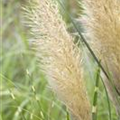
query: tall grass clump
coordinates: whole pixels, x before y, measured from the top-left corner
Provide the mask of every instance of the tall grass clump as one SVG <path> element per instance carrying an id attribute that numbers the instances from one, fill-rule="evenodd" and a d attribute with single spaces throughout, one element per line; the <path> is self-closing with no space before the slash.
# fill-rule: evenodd
<path id="1" fill-rule="evenodd" d="M 33 6 L 26 10 L 26 14 L 27 18 L 31 21 L 27 24 L 32 27 L 31 28 L 32 34 L 33 34 L 35 39 L 33 42 L 36 48 L 40 63 L 41 68 L 47 77 L 48 81 L 50 85 L 53 90 L 68 108 L 72 115 L 73 115 L 74 119 L 81 120 L 91 120 L 90 106 L 85 89 L 82 65 L 81 52 L 77 45 L 78 44 L 74 44 L 74 38 L 67 33 L 65 23 L 62 19 L 61 15 L 59 13 L 58 7 L 57 3 L 56 3 L 51 0 L 45 0 L 43 1 L 34 1 L 36 2 Z"/>
<path id="2" fill-rule="evenodd" d="M 74 18 L 79 17 L 79 13 L 81 14 L 82 11 L 86 11 L 85 9 L 81 9 L 82 5 L 80 0 L 38 0 L 37 2 L 33 0 L 29 0 L 29 2 L 25 0 L 2 0 L 0 3 L 1 8 L 0 21 L 2 24 L 0 25 L 1 29 L 0 33 L 2 37 L 0 47 L 0 70 L 0 120 L 66 120 L 70 120 L 74 119 L 81 120 L 92 118 L 92 120 L 119 120 L 114 107 L 108 96 L 108 92 L 103 82 L 104 80 L 99 74 L 103 72 L 96 63 L 94 59 L 92 59 L 82 40 L 76 31 L 80 33 L 81 32 L 85 32 L 81 28 L 81 24 Z M 27 12 L 26 12 L 20 8 L 24 6 L 29 6 L 25 8 Z M 24 22 L 23 24 L 24 19 L 29 27 L 25 27 Z M 23 13 L 24 13 L 28 21 L 24 18 Z M 29 33 L 31 28 L 32 35 Z M 84 28 L 86 24 L 82 23 Z M 89 40 L 89 38 L 85 38 L 85 40 Z M 31 48 L 35 48 L 35 50 L 31 50 Z M 88 100 L 87 95 L 90 95 Z M 82 41 L 81 44 L 78 40 Z M 49 82 L 49 87 L 47 82 L 47 81 Z M 91 102 L 91 108 L 89 107 Z M 54 92 L 50 91 L 53 89 Z M 77 1 L 80 3 L 78 5 Z M 68 30 L 70 34 L 66 31 Z M 58 97 L 54 94 L 56 93 Z M 60 4 L 55 3 L 59 2 Z M 93 52 L 95 51 L 93 48 Z"/>

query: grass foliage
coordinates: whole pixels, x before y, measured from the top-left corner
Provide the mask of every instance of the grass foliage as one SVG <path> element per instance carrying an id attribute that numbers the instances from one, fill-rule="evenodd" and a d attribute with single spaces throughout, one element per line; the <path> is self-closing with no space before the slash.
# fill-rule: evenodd
<path id="1" fill-rule="evenodd" d="M 29 36 L 28 33 L 29 30 L 24 27 L 22 14 L 21 13 L 21 6 L 25 4 L 25 0 L 13 0 L 9 1 L 7 0 L 3 0 L 1 4 L 2 8 L 2 15 L 0 18 L 0 20 L 2 16 L 2 28 L 1 32 L 2 36 L 2 44 L 0 44 L 0 48 L 2 48 L 2 51 L 0 51 L 0 66 L 2 66 L 2 68 L 0 72 L 0 84 L 1 82 L 0 89 L 0 109 L 0 120 L 63 120 L 70 119 L 67 111 L 65 107 L 56 97 L 52 92 L 47 84 L 44 74 L 43 75 L 39 69 L 38 63 L 34 53 L 30 48 L 31 44 L 28 41 Z M 107 99 L 105 90 L 101 81 L 99 81 L 99 89 L 97 95 L 97 103 L 97 114 L 94 116 L 97 116 L 97 120 L 110 120 L 108 106 L 108 101 Z M 88 69 L 87 70 L 86 76 L 87 80 L 86 81 L 89 95 L 91 103 L 92 104 L 95 99 L 93 98 L 95 97 L 94 92 L 96 81 L 96 80 L 98 73 L 98 69 L 97 65 L 94 64 L 93 61 L 89 62 L 87 62 L 87 58 L 86 56 L 86 61 Z M 117 120 L 117 117 L 113 106 L 110 102 L 112 120 Z"/>

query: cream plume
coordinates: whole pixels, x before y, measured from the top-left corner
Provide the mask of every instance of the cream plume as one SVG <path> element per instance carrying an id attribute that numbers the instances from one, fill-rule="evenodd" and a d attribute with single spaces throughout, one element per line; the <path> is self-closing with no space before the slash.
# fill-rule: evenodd
<path id="1" fill-rule="evenodd" d="M 95 53 L 98 58 L 101 59 L 102 64 L 106 70 L 110 72 L 114 83 L 117 90 L 120 92 L 120 0 L 83 0 L 84 8 L 85 15 L 83 15 L 82 20 L 83 26 L 85 29 L 85 36 L 89 43 L 91 47 Z M 110 87 L 107 82 L 106 84 L 108 89 L 111 95 L 113 100 L 115 103 L 116 104 L 113 91 L 112 92 Z M 119 112 L 120 110 L 120 108 L 118 108 L 117 108 Z M 118 106 L 118 105 L 115 106 L 119 107 Z"/>
<path id="2" fill-rule="evenodd" d="M 83 75 L 82 64 L 81 54 L 80 50 L 74 42 L 74 38 L 70 36 L 66 30 L 66 26 L 59 12 L 57 3 L 56 3 L 51 0 L 37 0 L 35 4 L 31 8 L 26 10 L 29 21 L 28 25 L 31 26 L 31 30 L 33 34 L 35 37 L 35 39 L 33 43 L 35 44 L 38 55 L 39 56 L 43 71 L 47 77 L 48 81 L 50 85 L 53 90 L 68 108 L 76 120 L 91 120 L 90 105 L 90 104 L 88 100 L 85 88 Z"/>

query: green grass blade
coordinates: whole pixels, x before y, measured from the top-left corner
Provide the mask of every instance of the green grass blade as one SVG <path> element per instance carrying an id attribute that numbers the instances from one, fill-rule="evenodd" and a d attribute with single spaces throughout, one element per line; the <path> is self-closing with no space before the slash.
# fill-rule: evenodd
<path id="1" fill-rule="evenodd" d="M 70 120 L 70 116 L 68 111 L 66 110 L 67 115 L 66 120 Z"/>
<path id="2" fill-rule="evenodd" d="M 97 120 L 97 107 L 98 93 L 99 86 L 100 74 L 100 68 L 98 68 L 97 72 L 96 81 L 94 94 L 93 101 L 93 105 L 92 114 L 92 118 L 93 120 Z"/>
<path id="3" fill-rule="evenodd" d="M 103 81 L 102 77 L 101 76 L 102 81 L 105 91 L 107 99 L 108 106 L 109 116 L 109 120 L 112 120 L 111 108 L 109 96 L 107 90 L 107 89 Z"/>

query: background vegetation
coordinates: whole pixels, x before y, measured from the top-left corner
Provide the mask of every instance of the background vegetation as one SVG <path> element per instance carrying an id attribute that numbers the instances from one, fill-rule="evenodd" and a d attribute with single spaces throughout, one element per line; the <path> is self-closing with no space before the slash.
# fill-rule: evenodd
<path id="1" fill-rule="evenodd" d="M 26 1 L 22 0 L 2 0 L 1 5 L 2 9 L 2 13 L 0 17 L 0 21 L 2 21 L 2 24 L 0 26 L 2 28 L 0 32 L 2 36 L 2 44 L 0 44 L 0 48 L 3 48 L 0 52 L 0 66 L 2 66 L 0 73 L 0 84 L 1 82 L 0 89 L 0 120 L 67 120 L 67 111 L 65 107 L 56 97 L 52 92 L 47 84 L 45 77 L 39 69 L 38 63 L 34 53 L 31 49 L 31 44 L 27 40 L 31 38 L 30 36 L 29 29 L 25 28 L 23 22 L 23 17 L 21 11 L 21 6 L 25 6 Z M 109 120 L 108 103 L 104 88 L 101 81 L 99 85 L 98 100 L 98 105 L 97 120 Z M 94 90 L 96 80 L 97 72 L 97 68 L 95 64 L 91 60 L 91 63 L 87 62 L 88 69 L 86 75 L 87 80 L 86 81 L 87 88 L 91 103 L 93 102 Z M 64 4 L 69 12 L 77 16 L 75 13 L 79 11 L 80 12 L 78 4 L 75 3 L 71 0 L 63 0 Z M 111 110 L 112 120 L 118 120 L 113 107 L 111 103 Z M 69 20 L 61 8 L 61 13 L 70 27 Z M 87 56 L 86 59 L 87 61 Z"/>

